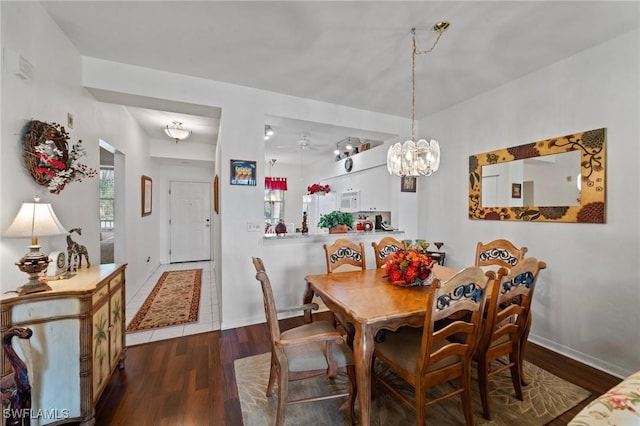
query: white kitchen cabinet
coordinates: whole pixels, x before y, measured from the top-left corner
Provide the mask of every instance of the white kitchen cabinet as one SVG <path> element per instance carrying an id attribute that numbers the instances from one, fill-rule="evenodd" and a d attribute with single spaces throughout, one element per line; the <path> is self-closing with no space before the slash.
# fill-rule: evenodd
<path id="1" fill-rule="evenodd" d="M 373 168 L 363 171 L 359 179 L 360 191 L 360 210 L 364 212 L 371 211 L 391 211 L 390 190 L 390 183 L 391 179 L 386 167 L 386 165 Z"/>

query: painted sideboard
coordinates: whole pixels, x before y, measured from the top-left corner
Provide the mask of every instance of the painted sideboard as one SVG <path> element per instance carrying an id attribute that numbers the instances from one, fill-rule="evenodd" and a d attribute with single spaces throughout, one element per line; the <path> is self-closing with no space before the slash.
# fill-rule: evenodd
<path id="1" fill-rule="evenodd" d="M 111 375 L 117 368 L 124 368 L 125 346 L 125 264 L 106 264 L 84 268 L 69 279 L 48 281 L 53 290 L 21 296 L 10 293 L 3 294 L 0 299 L 1 334 L 13 326 L 30 328 L 34 333 L 26 345 L 14 337 L 13 346 L 23 359 L 27 359 L 32 389 L 31 425 L 48 425 L 79 421 L 81 425 L 94 425 L 95 406 Z M 3 353 L 2 376 L 11 373 L 11 366 Z"/>

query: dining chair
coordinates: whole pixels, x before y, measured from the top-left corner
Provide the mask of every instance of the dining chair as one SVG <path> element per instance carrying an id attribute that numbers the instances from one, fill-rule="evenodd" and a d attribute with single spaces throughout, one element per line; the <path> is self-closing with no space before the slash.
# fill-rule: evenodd
<path id="1" fill-rule="evenodd" d="M 389 382 L 385 380 L 379 369 L 374 369 L 374 378 L 406 404 L 415 410 L 417 425 L 421 426 L 425 424 L 426 407 L 447 398 L 460 394 L 466 425 L 473 425 L 473 418 L 471 404 L 471 358 L 478 341 L 487 293 L 492 291 L 497 284 L 497 280 L 492 280 L 478 267 L 469 267 L 460 271 L 447 281 L 441 282 L 435 278 L 427 300 L 427 311 L 422 328 L 402 327 L 395 333 L 388 333 L 384 341 L 375 345 L 373 358 L 382 362 L 414 388 L 415 398 L 414 404 L 405 397 Z M 454 388 L 443 395 L 433 399 L 427 400 L 427 389 L 447 382 Z M 441 319 L 449 319 L 447 325 L 436 330 L 434 324 Z M 454 334 L 459 337 L 459 341 L 451 342 L 447 339 Z"/>
<path id="2" fill-rule="evenodd" d="M 517 248 L 511 241 L 504 239 L 497 239 L 486 243 L 478 242 L 476 248 L 475 265 L 480 267 L 486 271 L 490 270 L 498 273 L 500 268 L 504 268 L 508 271 L 515 266 L 524 258 L 528 250 L 526 247 Z M 530 328 L 530 320 L 525 332 L 522 335 L 522 354 L 524 357 L 524 349 L 528 340 L 528 336 Z M 523 385 L 527 385 L 527 381 L 523 371 L 521 371 L 521 377 Z"/>
<path id="3" fill-rule="evenodd" d="M 354 405 L 357 391 L 353 353 L 337 330 L 328 321 L 315 321 L 281 332 L 271 284 L 261 259 L 253 256 L 253 262 L 257 272 L 256 279 L 261 283 L 266 320 L 271 343 L 272 358 L 270 376 L 266 394 L 269 397 L 273 392 L 274 379 L 277 379 L 278 389 L 278 397 L 276 419 L 276 426 L 283 426 L 287 404 L 310 402 L 336 398 L 348 397 L 349 422 L 356 424 Z M 291 401 L 288 400 L 289 381 L 298 381 L 325 374 L 331 379 L 335 378 L 336 373 L 346 371 L 348 378 L 348 391 L 303 398 Z"/>
<path id="4" fill-rule="evenodd" d="M 395 238 L 387 236 L 382 238 L 379 242 L 372 242 L 371 244 L 374 250 L 375 259 L 376 263 L 376 268 L 382 268 L 385 264 L 389 257 L 394 253 L 406 249 L 406 244 L 395 239 Z"/>
<path id="5" fill-rule="evenodd" d="M 505 239 L 497 239 L 486 243 L 478 242 L 476 247 L 475 262 L 475 266 L 479 266 L 484 270 L 492 270 L 496 271 L 502 267 L 510 269 L 517 265 L 519 261 L 523 259 L 528 249 L 525 247 L 518 248 L 511 242 Z"/>
<path id="6" fill-rule="evenodd" d="M 326 261 L 327 273 L 349 270 L 359 269 L 366 270 L 366 257 L 363 242 L 357 243 L 345 238 L 338 238 L 331 245 L 323 244 L 326 257 Z"/>
<path id="7" fill-rule="evenodd" d="M 489 400 L 489 377 L 509 369 L 516 396 L 519 400 L 523 399 L 522 387 L 524 383 L 523 375 L 523 357 L 524 339 L 528 332 L 531 321 L 531 304 L 538 276 L 539 271 L 546 268 L 546 264 L 533 257 L 529 257 L 522 260 L 508 272 L 504 267 L 498 273 L 496 281 L 499 285 L 495 291 L 491 293 L 487 305 L 487 313 L 482 333 L 474 358 L 477 363 L 479 385 L 484 417 L 490 420 L 491 416 Z M 504 359 L 508 355 L 508 362 Z"/>

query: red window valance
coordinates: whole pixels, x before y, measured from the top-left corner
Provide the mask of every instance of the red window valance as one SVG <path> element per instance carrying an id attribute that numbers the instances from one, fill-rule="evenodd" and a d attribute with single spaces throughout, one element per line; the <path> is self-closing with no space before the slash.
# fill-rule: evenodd
<path id="1" fill-rule="evenodd" d="M 286 191 L 287 189 L 287 178 L 275 177 L 265 177 L 265 189 L 270 190 L 282 190 Z"/>

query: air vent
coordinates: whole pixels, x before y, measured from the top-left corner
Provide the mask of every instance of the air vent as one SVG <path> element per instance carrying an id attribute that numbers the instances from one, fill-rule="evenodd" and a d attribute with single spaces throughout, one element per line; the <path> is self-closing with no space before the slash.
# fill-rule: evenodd
<path id="1" fill-rule="evenodd" d="M 32 80 L 33 76 L 34 68 L 32 64 L 23 57 L 16 52 L 12 51 L 8 49 L 3 49 L 3 65 L 8 73 L 13 74 L 23 80 Z"/>

